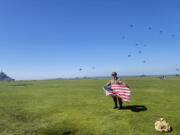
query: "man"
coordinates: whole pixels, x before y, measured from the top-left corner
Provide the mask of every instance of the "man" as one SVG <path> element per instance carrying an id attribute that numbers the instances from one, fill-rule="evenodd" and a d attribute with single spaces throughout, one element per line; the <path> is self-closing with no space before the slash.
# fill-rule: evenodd
<path id="1" fill-rule="evenodd" d="M 112 73 L 112 79 L 105 85 L 107 86 L 120 84 L 124 84 L 125 86 L 125 83 L 120 80 L 121 79 L 117 77 L 117 73 L 115 72 Z M 122 103 L 123 103 L 121 98 L 114 96 L 112 96 L 114 102 L 114 106 L 115 105 L 113 109 L 115 109 L 119 107 L 117 105 L 117 99 L 118 99 L 120 107 L 119 108 L 119 109 L 122 109 Z"/>

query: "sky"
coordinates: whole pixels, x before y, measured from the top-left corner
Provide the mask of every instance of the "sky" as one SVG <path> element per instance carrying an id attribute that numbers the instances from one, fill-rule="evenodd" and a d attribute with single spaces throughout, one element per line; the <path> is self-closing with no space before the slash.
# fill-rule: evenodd
<path id="1" fill-rule="evenodd" d="M 179 9 L 180 1 L 176 0 L 0 0 L 0 68 L 11 77 L 20 80 L 43 79 L 66 77 L 99 76 L 110 76 L 114 70 L 121 76 L 127 75 L 156 74 L 173 74 L 180 73 L 175 69 L 180 68 L 180 7 Z M 83 71 L 78 71 L 80 67 Z M 142 53 L 137 52 L 142 51 Z"/>

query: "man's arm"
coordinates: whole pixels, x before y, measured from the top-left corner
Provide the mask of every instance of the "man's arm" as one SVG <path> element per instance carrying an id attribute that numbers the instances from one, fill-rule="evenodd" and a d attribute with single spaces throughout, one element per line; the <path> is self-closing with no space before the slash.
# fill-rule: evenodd
<path id="1" fill-rule="evenodd" d="M 107 82 L 106 85 L 107 86 L 111 85 L 111 80 Z"/>
<path id="2" fill-rule="evenodd" d="M 126 85 L 119 77 L 118 82 L 120 84 Z"/>
<path id="3" fill-rule="evenodd" d="M 129 89 L 129 86 L 120 79 L 118 79 L 120 85 L 121 84 L 122 84 L 128 87 Z"/>

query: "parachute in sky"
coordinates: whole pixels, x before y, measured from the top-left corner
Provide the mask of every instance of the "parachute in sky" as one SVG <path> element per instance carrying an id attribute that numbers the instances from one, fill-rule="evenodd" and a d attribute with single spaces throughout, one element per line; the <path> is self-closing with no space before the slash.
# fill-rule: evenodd
<path id="1" fill-rule="evenodd" d="M 132 24 L 129 26 L 132 28 L 135 26 Z"/>
<path id="2" fill-rule="evenodd" d="M 171 37 L 174 38 L 175 36 L 175 34 L 171 34 Z"/>
<path id="3" fill-rule="evenodd" d="M 143 52 L 140 50 L 137 52 L 140 54 Z"/>
<path id="4" fill-rule="evenodd" d="M 124 39 L 127 37 L 123 36 L 120 38 Z"/>

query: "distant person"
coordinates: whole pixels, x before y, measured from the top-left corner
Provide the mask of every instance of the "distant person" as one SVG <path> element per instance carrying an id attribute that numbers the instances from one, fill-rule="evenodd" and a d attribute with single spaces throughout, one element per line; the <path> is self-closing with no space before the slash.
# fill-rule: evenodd
<path id="1" fill-rule="evenodd" d="M 112 73 L 112 78 L 106 85 L 105 87 L 104 85 L 104 90 L 105 88 L 108 92 L 108 88 L 111 92 L 111 89 L 113 91 L 111 88 L 112 85 L 117 85 L 121 84 L 126 85 L 125 83 L 121 81 L 121 79 L 117 77 L 117 73 L 115 72 Z M 113 96 L 112 94 L 113 102 L 114 100 L 114 105 L 115 105 L 113 109 L 114 109 L 118 108 L 117 103 L 117 99 L 119 102 L 119 109 L 122 109 L 122 106 L 123 102 L 121 98 L 116 96 Z"/>

